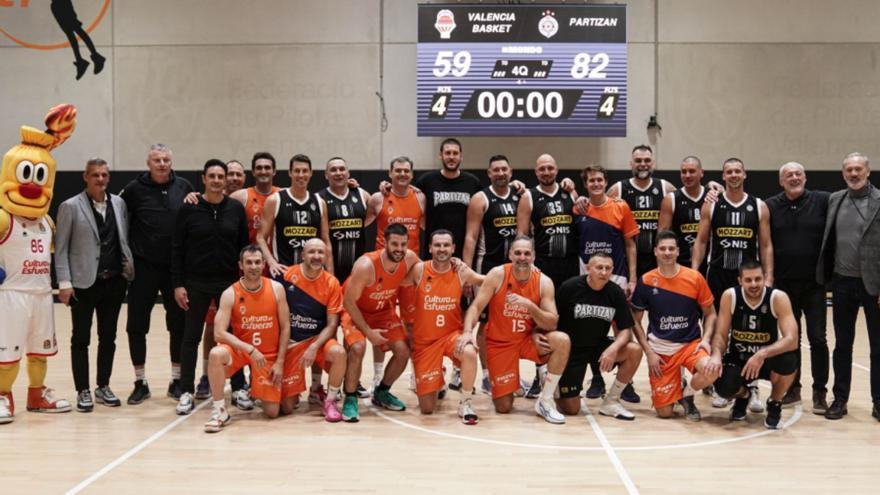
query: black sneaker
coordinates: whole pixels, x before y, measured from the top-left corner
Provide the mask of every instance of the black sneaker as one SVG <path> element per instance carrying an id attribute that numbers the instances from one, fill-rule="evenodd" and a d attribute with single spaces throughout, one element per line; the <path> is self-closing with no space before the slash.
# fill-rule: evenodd
<path id="1" fill-rule="evenodd" d="M 605 395 L 606 389 L 604 380 L 601 375 L 595 375 L 592 379 L 589 387 L 586 392 L 586 398 L 590 399 L 594 399 L 599 398 Z"/>
<path id="2" fill-rule="evenodd" d="M 818 392 L 814 391 L 812 401 L 813 406 L 812 409 L 813 414 L 820 415 L 824 415 L 828 408 L 828 406 L 825 395 L 825 392 Z"/>
<path id="3" fill-rule="evenodd" d="M 211 397 L 211 391 L 207 375 L 202 375 L 198 384 L 196 388 L 195 395 L 195 399 L 199 400 L 203 400 L 207 399 Z"/>
<path id="4" fill-rule="evenodd" d="M 713 385 L 709 385 L 709 386 L 703 388 L 702 390 L 702 394 L 706 396 L 712 396 L 714 391 L 714 387 Z"/>
<path id="5" fill-rule="evenodd" d="M 95 389 L 95 402 L 111 407 L 117 407 L 121 406 L 121 401 L 112 391 L 109 386 L 105 385 Z"/>
<path id="6" fill-rule="evenodd" d="M 678 402 L 682 407 L 684 411 L 685 417 L 690 421 L 697 422 L 701 421 L 701 414 L 695 404 L 693 395 L 681 398 Z"/>
<path id="7" fill-rule="evenodd" d="M 780 429 L 781 411 L 784 404 L 780 401 L 775 401 L 769 398 L 766 403 L 766 415 L 764 424 L 767 429 Z"/>
<path id="8" fill-rule="evenodd" d="M 795 405 L 800 404 L 802 400 L 801 397 L 801 388 L 792 386 L 786 393 L 781 402 L 784 407 L 789 407 Z"/>
<path id="9" fill-rule="evenodd" d="M 524 397 L 528 399 L 536 399 L 540 396 L 541 392 L 541 384 L 538 371 L 535 376 L 535 377 L 529 388 L 525 393 Z"/>
<path id="10" fill-rule="evenodd" d="M 174 379 L 169 382 L 169 384 L 166 396 L 178 400 L 181 396 L 182 392 L 180 383 L 180 379 Z"/>
<path id="11" fill-rule="evenodd" d="M 370 391 L 363 387 L 361 383 L 359 381 L 356 388 L 356 393 L 359 399 L 360 398 L 370 398 L 371 396 Z"/>
<path id="12" fill-rule="evenodd" d="M 826 419 L 832 420 L 836 420 L 840 419 L 848 413 L 847 408 L 847 402 L 835 399 L 830 406 L 826 411 L 824 415 Z"/>
<path id="13" fill-rule="evenodd" d="M 751 395 L 750 390 L 746 397 L 739 397 L 735 398 L 734 403 L 730 411 L 729 417 L 731 421 L 745 421 L 747 413 L 747 409 Z"/>
<path id="14" fill-rule="evenodd" d="M 94 405 L 90 391 L 87 388 L 78 392 L 77 395 L 76 407 L 78 412 L 92 412 Z"/>
<path id="15" fill-rule="evenodd" d="M 632 382 L 629 382 L 621 392 L 620 399 L 627 402 L 632 403 L 639 403 L 641 399 L 639 395 L 634 390 Z"/>
<path id="16" fill-rule="evenodd" d="M 135 387 L 130 395 L 127 400 L 127 404 L 131 405 L 135 405 L 140 404 L 151 397 L 149 386 L 145 380 L 138 380 L 134 383 Z"/>

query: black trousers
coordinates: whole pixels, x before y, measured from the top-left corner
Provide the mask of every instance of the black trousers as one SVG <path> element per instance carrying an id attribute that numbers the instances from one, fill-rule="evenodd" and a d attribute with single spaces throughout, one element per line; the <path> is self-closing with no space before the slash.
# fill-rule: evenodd
<path id="1" fill-rule="evenodd" d="M 870 379 L 872 401 L 880 401 L 880 306 L 878 306 L 878 295 L 868 294 L 861 278 L 848 277 L 835 274 L 832 279 L 833 319 L 836 340 L 833 356 L 834 382 L 833 387 L 834 399 L 846 402 L 849 398 L 851 384 L 853 347 L 855 336 L 855 329 L 859 308 L 864 308 L 870 351 Z M 876 362 L 879 366 L 872 366 Z"/>
<path id="2" fill-rule="evenodd" d="M 189 301 L 189 308 L 185 313 L 185 325 L 180 354 L 181 374 L 180 382 L 182 392 L 194 393 L 194 388 L 195 373 L 198 356 L 198 350 L 202 339 L 205 317 L 210 306 L 212 300 L 219 304 L 222 290 L 206 290 L 188 285 L 186 288 Z"/>
<path id="3" fill-rule="evenodd" d="M 89 389 L 89 349 L 93 314 L 96 315 L 98 340 L 97 361 L 97 386 L 101 387 L 109 384 L 116 347 L 115 343 L 118 318 L 128 282 L 120 275 L 107 279 L 97 279 L 91 287 L 84 289 L 75 289 L 70 308 L 73 326 L 71 340 L 71 364 L 76 391 Z"/>
<path id="4" fill-rule="evenodd" d="M 170 279 L 170 269 L 166 267 L 158 267 L 147 261 L 139 258 L 134 258 L 135 278 L 130 285 L 128 295 L 128 316 L 126 330 L 128 334 L 130 354 L 133 366 L 143 366 L 146 358 L 146 336 L 149 330 L 151 312 L 156 300 L 157 294 L 161 291 L 165 315 L 166 329 L 170 333 L 169 346 L 170 362 L 175 363 L 180 363 L 180 351 L 184 328 L 184 311 L 175 303 L 174 292 Z"/>
<path id="5" fill-rule="evenodd" d="M 802 361 L 800 350 L 803 335 L 802 314 L 805 320 L 807 337 L 809 342 L 810 348 L 812 383 L 812 389 L 824 396 L 829 377 L 829 352 L 826 335 L 827 331 L 826 318 L 827 312 L 825 287 L 812 280 L 792 280 L 776 279 L 776 287 L 786 292 L 790 299 L 794 317 L 798 324 L 798 341 L 799 351 L 797 352 L 798 370 L 792 387 L 801 388 L 801 365 Z"/>

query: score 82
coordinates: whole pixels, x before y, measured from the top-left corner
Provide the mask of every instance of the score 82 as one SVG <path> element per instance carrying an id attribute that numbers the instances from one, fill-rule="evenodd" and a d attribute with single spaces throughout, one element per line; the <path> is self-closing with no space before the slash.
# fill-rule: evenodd
<path id="1" fill-rule="evenodd" d="M 434 64 L 433 75 L 439 78 L 444 77 L 450 74 L 455 77 L 462 77 L 468 73 L 471 63 L 471 54 L 467 51 L 462 51 L 456 52 L 443 50 L 438 52 Z"/>

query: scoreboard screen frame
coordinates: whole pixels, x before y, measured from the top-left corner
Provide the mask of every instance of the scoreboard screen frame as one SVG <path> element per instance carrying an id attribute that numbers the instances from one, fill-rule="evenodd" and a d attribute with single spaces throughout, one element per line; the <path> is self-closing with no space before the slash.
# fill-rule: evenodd
<path id="1" fill-rule="evenodd" d="M 626 4 L 457 4 L 420 4 L 418 9 L 417 86 L 417 136 L 528 136 L 625 137 L 627 118 L 627 73 Z"/>

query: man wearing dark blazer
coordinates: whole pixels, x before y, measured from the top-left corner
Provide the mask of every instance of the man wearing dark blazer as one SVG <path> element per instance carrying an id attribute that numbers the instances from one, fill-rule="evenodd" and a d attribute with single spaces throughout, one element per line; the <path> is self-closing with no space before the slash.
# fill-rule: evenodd
<path id="1" fill-rule="evenodd" d="M 828 212 L 817 270 L 817 281 L 821 284 L 830 282 L 833 300 L 833 319 L 836 341 L 833 353 L 834 384 L 833 388 L 834 400 L 825 413 L 826 419 L 841 419 L 847 412 L 851 381 L 852 358 L 856 319 L 860 307 L 864 308 L 870 351 L 870 376 L 873 405 L 872 415 L 880 421 L 880 191 L 868 181 L 870 171 L 868 158 L 862 153 L 851 153 L 843 160 L 842 173 L 848 189 L 835 192 L 829 198 Z"/>
<path id="2" fill-rule="evenodd" d="M 120 197 L 106 192 L 110 176 L 108 164 L 101 157 L 88 160 L 83 176 L 87 187 L 84 191 L 62 203 L 59 208 L 57 225 L 55 261 L 59 290 L 59 300 L 70 307 L 73 325 L 71 341 L 71 358 L 74 381 L 77 392 L 77 411 L 90 413 L 94 404 L 89 389 L 89 374 L 88 351 L 93 313 L 97 315 L 98 349 L 97 384 L 94 401 L 114 408 L 122 404 L 108 386 L 114 357 L 118 317 L 128 283 L 134 276 L 132 257 L 128 243 L 127 205 Z"/>

